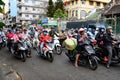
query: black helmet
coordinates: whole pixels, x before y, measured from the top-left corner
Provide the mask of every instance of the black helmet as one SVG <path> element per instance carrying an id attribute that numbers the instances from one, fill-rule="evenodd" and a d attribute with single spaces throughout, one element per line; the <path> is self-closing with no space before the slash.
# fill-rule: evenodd
<path id="1" fill-rule="evenodd" d="M 16 31 L 20 31 L 20 29 L 18 28 L 16 28 Z"/>
<path id="2" fill-rule="evenodd" d="M 99 28 L 99 32 L 102 33 L 106 32 L 105 31 L 105 28 Z"/>

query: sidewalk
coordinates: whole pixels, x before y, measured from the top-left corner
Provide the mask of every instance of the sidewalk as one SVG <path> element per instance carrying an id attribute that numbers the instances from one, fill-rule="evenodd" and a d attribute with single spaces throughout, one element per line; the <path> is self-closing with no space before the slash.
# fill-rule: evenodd
<path id="1" fill-rule="evenodd" d="M 13 69 L 12 67 L 6 64 L 0 64 L 0 80 L 22 80 L 21 75 L 20 77 L 19 73 L 14 70 Z"/>

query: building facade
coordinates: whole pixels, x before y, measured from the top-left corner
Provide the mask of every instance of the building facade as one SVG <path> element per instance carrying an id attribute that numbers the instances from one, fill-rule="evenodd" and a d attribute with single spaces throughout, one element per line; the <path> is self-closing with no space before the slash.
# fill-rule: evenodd
<path id="1" fill-rule="evenodd" d="M 48 4 L 49 3 L 45 0 L 17 0 L 17 11 L 16 22 L 24 24 L 27 23 L 27 24 L 31 23 L 32 20 L 39 20 L 40 18 L 40 16 L 42 16 L 46 15 L 46 8 Z"/>
<path id="2" fill-rule="evenodd" d="M 73 18 L 74 17 L 78 19 L 85 19 L 85 18 L 93 9 L 102 8 L 109 2 L 111 1 L 109 0 L 64 0 L 65 9 L 67 13 L 68 17 L 69 18 Z"/>

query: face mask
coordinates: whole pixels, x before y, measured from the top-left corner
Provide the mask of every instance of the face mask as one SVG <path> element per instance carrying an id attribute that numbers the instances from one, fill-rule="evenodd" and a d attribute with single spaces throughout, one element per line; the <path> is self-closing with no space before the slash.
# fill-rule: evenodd
<path id="1" fill-rule="evenodd" d="M 47 34 L 47 32 L 42 33 L 45 34 Z"/>

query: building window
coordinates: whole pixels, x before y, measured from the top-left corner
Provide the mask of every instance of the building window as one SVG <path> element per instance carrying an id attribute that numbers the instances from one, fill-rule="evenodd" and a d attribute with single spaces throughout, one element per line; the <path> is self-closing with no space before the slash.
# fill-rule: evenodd
<path id="1" fill-rule="evenodd" d="M 33 15 L 33 17 L 36 17 L 36 15 Z"/>
<path id="2" fill-rule="evenodd" d="M 32 0 L 33 5 L 35 2 L 36 1 Z"/>
<path id="3" fill-rule="evenodd" d="M 93 1 L 90 1 L 89 4 L 92 5 L 93 5 Z"/>
<path id="4" fill-rule="evenodd" d="M 29 17 L 29 15 L 24 15 L 27 17 Z"/>
<path id="5" fill-rule="evenodd" d="M 86 0 L 81 0 L 81 3 L 84 4 L 86 3 Z"/>
<path id="6" fill-rule="evenodd" d="M 76 10 L 76 18 L 78 15 L 78 10 Z"/>
<path id="7" fill-rule="evenodd" d="M 104 6 L 106 6 L 106 3 L 103 3 Z"/>
<path id="8" fill-rule="evenodd" d="M 33 11 L 35 11 L 35 8 L 33 8 Z"/>
<path id="9" fill-rule="evenodd" d="M 97 6 L 100 6 L 100 2 L 97 2 Z"/>
<path id="10" fill-rule="evenodd" d="M 78 0 L 76 0 L 76 4 L 78 4 Z"/>
<path id="11" fill-rule="evenodd" d="M 27 6 L 25 9 L 26 10 L 28 10 Z"/>
<path id="12" fill-rule="evenodd" d="M 81 18 L 85 18 L 87 14 L 88 13 L 84 10 L 81 10 L 80 15 Z"/>
<path id="13" fill-rule="evenodd" d="M 28 0 L 23 0 L 26 2 L 28 2 Z"/>
<path id="14" fill-rule="evenodd" d="M 74 5 L 74 1 L 72 1 L 72 5 Z"/>
<path id="15" fill-rule="evenodd" d="M 74 17 L 74 9 L 72 12 L 72 17 Z"/>

